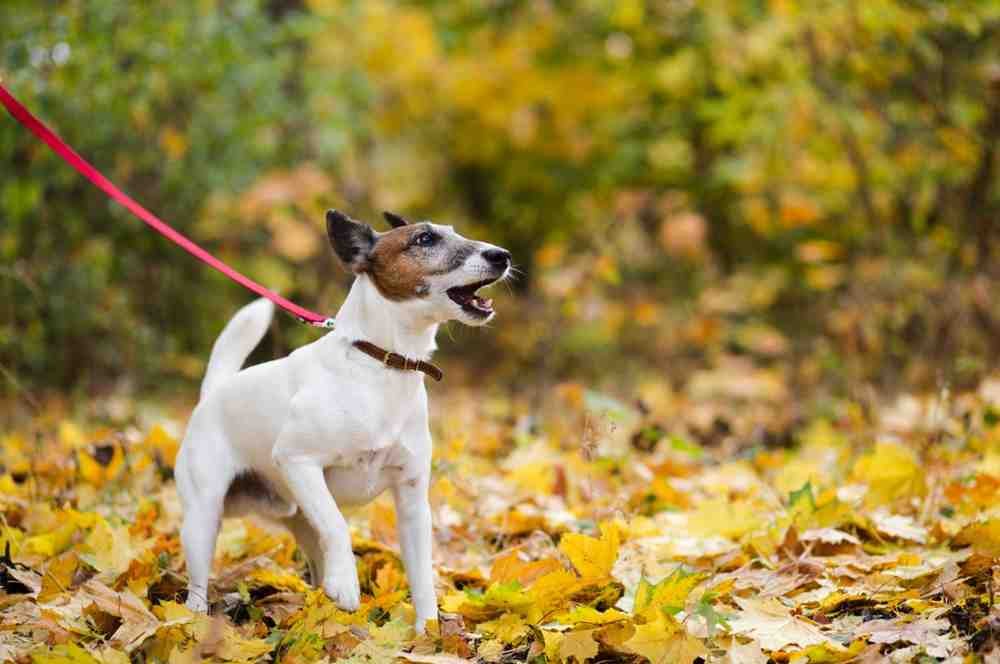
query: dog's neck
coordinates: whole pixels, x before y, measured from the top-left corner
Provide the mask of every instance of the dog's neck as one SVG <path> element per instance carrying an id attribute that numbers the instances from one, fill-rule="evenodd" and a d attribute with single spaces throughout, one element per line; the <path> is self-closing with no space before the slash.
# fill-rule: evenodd
<path id="1" fill-rule="evenodd" d="M 350 342 L 362 340 L 375 344 L 386 350 L 400 354 L 412 359 L 428 360 L 436 348 L 435 337 L 439 324 L 406 302 L 396 302 L 388 299 L 381 294 L 368 276 L 360 274 L 355 279 L 347 296 L 336 317 L 334 331 L 329 337 L 345 339 Z"/>

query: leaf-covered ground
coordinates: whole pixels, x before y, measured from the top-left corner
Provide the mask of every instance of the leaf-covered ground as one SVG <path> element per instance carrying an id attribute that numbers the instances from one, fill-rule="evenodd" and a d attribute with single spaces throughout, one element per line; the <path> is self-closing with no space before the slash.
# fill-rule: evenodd
<path id="1" fill-rule="evenodd" d="M 389 662 L 401 658 L 417 663 L 577 661 L 684 662 L 997 661 L 1000 611 L 995 595 L 1000 579 L 1000 414 L 1000 381 L 986 381 L 971 393 L 906 396 L 880 407 L 833 401 L 806 409 L 762 380 L 713 386 L 708 375 L 694 392 L 677 392 L 660 382 L 641 383 L 624 402 L 571 383 L 522 399 L 448 387 L 434 393 L 436 445 L 433 493 L 440 618 L 426 636 L 414 637 L 405 578 L 399 563 L 392 504 L 383 498 L 350 517 L 363 595 L 362 609 L 351 615 L 338 610 L 305 582 L 305 567 L 290 537 L 265 521 L 227 520 L 217 548 L 212 616 L 193 615 L 183 607 L 186 573 L 178 542 L 179 507 L 170 472 L 187 408 L 158 409 L 112 398 L 82 410 L 52 400 L 41 407 L 29 423 L 2 434 L 0 604 L 0 657 L 25 662 L 307 662 L 320 661 Z"/>

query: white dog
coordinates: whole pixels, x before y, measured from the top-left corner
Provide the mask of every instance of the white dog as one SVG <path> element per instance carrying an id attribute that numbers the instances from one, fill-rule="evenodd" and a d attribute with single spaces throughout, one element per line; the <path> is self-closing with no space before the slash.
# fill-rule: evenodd
<path id="1" fill-rule="evenodd" d="M 402 557 L 409 582 L 418 632 L 437 615 L 432 559 L 432 527 L 428 497 L 431 451 L 424 373 L 441 375 L 429 362 L 439 324 L 451 320 L 479 326 L 493 318 L 492 302 L 476 296 L 476 291 L 509 275 L 511 255 L 500 247 L 463 238 L 450 227 L 426 223 L 411 224 L 396 215 L 385 213 L 394 229 L 381 233 L 336 211 L 327 212 L 328 235 L 337 256 L 357 276 L 329 334 L 281 359 L 240 370 L 243 362 L 268 329 L 273 312 L 271 301 L 259 299 L 237 312 L 213 346 L 198 404 L 192 415 L 176 465 L 176 482 L 185 513 L 181 533 L 189 577 L 187 606 L 206 612 L 208 583 L 221 516 L 255 511 L 279 519 L 290 529 L 309 561 L 311 577 L 342 610 L 357 610 L 360 593 L 349 530 L 338 506 L 365 504 L 391 487 L 396 506 Z"/>

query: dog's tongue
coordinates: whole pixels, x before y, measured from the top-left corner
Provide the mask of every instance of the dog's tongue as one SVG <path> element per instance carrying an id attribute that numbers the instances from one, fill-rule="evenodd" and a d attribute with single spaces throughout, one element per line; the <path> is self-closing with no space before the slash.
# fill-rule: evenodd
<path id="1" fill-rule="evenodd" d="M 470 300 L 470 304 L 478 309 L 485 311 L 491 311 L 492 309 L 493 299 L 484 299 L 477 296 L 473 296 Z"/>

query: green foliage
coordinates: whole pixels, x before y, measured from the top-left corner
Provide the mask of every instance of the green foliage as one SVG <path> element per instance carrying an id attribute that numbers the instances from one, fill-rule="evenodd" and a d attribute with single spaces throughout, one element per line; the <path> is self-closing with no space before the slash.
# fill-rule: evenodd
<path id="1" fill-rule="evenodd" d="M 264 170 L 300 156 L 303 148 L 290 129 L 300 116 L 296 102 L 281 91 L 297 61 L 290 27 L 270 20 L 256 1 L 217 3 L 71 3 L 54 8 L 47 3 L 13 2 L 0 6 L 1 64 L 5 84 L 116 183 L 186 233 L 211 194 L 245 188 Z M 0 254 L 4 272 L 0 276 L 0 357 L 4 365 L 33 382 L 56 385 L 115 376 L 122 367 L 150 371 L 175 352 L 204 348 L 218 324 L 206 317 L 210 311 L 224 310 L 243 294 L 196 264 L 94 189 L 19 126 L 5 117 L 0 124 L 0 159 L 7 165 L 0 189 Z"/>
<path id="2" fill-rule="evenodd" d="M 0 74 L 20 96 L 127 191 L 251 275 L 312 307 L 334 309 L 344 287 L 324 249 L 320 218 L 323 207 L 337 204 L 369 218 L 385 208 L 440 220 L 509 247 L 529 275 L 520 283 L 522 319 L 501 315 L 494 342 L 522 368 L 528 360 L 549 375 L 610 366 L 622 357 L 673 359 L 731 351 L 769 360 L 793 353 L 797 336 L 818 337 L 805 374 L 865 374 L 853 359 L 860 349 L 885 366 L 918 354 L 951 353 L 957 374 L 983 371 L 998 313 L 968 281 L 991 265 L 1000 211 L 996 146 L 1000 137 L 1000 6 L 996 2 L 911 0 L 510 3 L 311 0 L 305 3 L 241 2 L 43 4 L 13 1 L 0 8 Z M 129 374 L 151 379 L 178 373 L 192 379 L 223 318 L 247 297 L 114 208 L 12 122 L 0 122 L 0 159 L 13 166 L 1 184 L 0 363 L 24 383 L 70 384 Z M 283 345 L 312 337 L 297 328 Z"/>

